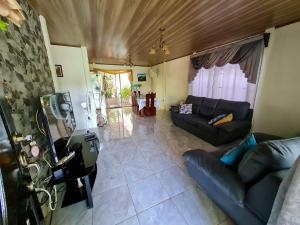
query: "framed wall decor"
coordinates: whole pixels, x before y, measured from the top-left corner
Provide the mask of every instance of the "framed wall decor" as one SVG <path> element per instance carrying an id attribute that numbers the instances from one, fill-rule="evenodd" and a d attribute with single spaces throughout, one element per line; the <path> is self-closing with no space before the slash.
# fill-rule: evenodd
<path id="1" fill-rule="evenodd" d="M 138 73 L 137 76 L 138 81 L 141 82 L 145 82 L 146 80 L 146 73 Z"/>
<path id="2" fill-rule="evenodd" d="M 55 65 L 55 69 L 57 77 L 63 77 L 62 65 Z"/>

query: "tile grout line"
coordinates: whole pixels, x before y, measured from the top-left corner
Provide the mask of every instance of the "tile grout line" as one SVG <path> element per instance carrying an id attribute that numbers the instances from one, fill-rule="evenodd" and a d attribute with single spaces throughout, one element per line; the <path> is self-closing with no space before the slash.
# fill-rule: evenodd
<path id="1" fill-rule="evenodd" d="M 181 212 L 176 205 L 173 200 L 173 198 L 181 194 L 187 190 L 187 188 L 184 188 L 184 191 L 172 196 L 166 191 L 165 187 L 162 183 L 161 179 L 158 178 L 159 175 L 164 172 L 169 170 L 173 167 L 179 167 L 180 170 L 182 170 L 182 165 L 178 162 L 179 161 L 174 159 L 170 159 L 174 165 L 159 171 L 154 171 L 151 169 L 153 173 L 153 174 L 150 175 L 137 180 L 131 183 L 128 182 L 128 179 L 125 173 L 124 168 L 122 163 L 121 162 L 120 169 L 121 169 L 126 181 L 126 184 L 124 184 L 124 186 L 126 185 L 128 189 L 129 191 L 130 197 L 134 207 L 135 212 L 135 216 L 137 217 L 139 223 L 140 223 L 140 219 L 139 219 L 138 215 L 152 208 L 169 200 L 175 205 L 177 211 L 181 214 Z M 132 193 L 131 192 L 129 186 L 133 185 L 152 176 L 155 176 L 158 180 L 158 181 L 161 186 L 166 192 L 168 196 L 168 198 L 138 213 L 135 205 L 133 201 Z M 155 155 L 161 154 L 165 154 L 167 153 L 164 147 L 157 143 L 163 151 L 162 153 L 158 153 Z M 109 191 L 123 186 L 123 185 L 119 185 L 119 186 L 114 187 L 99 193 L 100 194 L 106 191 Z M 182 215 L 181 215 L 186 223 L 187 224 L 188 224 L 184 216 Z M 137 153 L 141 154 L 142 152 L 139 148 Z M 131 140 L 133 144 L 137 147 L 137 144 L 133 141 Z M 140 122 L 139 120 L 134 120 L 135 123 Z M 165 126 L 168 127 L 170 126 L 168 125 L 173 123 L 169 123 Z M 166 118 L 159 118 L 159 120 L 163 120 Z M 118 224 L 123 222 L 126 220 L 119 222 Z M 93 216 L 94 211 L 93 209 L 92 214 Z M 92 222 L 94 222 L 93 219 L 92 217 Z M 156 127 L 153 128 L 156 129 Z M 164 136 L 167 137 L 167 135 Z M 127 220 L 130 218 L 126 219 Z"/>
<path id="2" fill-rule="evenodd" d="M 179 194 L 172 197 L 171 200 L 175 207 L 177 211 L 181 216 L 184 220 L 187 225 L 190 225 L 185 217 L 185 216 L 181 211 L 180 209 L 179 211 L 179 209 L 173 200 L 173 198 L 183 193 L 184 192 L 180 193 Z"/>
<path id="3" fill-rule="evenodd" d="M 190 225 L 187 220 L 185 216 L 177 206 L 173 199 L 177 196 L 178 196 L 182 194 L 186 191 L 188 190 L 185 190 L 185 191 L 178 194 L 172 197 L 171 200 L 179 214 L 181 215 L 187 225 Z"/>

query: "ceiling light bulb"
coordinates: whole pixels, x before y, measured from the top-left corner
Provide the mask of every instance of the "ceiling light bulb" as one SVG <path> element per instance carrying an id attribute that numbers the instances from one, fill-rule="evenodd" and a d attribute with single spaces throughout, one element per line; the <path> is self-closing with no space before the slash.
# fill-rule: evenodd
<path id="1" fill-rule="evenodd" d="M 156 54 L 156 51 L 154 47 L 152 47 L 149 52 L 150 55 L 152 55 Z"/>
<path id="2" fill-rule="evenodd" d="M 168 47 L 166 45 L 164 51 L 165 55 L 169 55 L 170 53 L 170 51 Z"/>

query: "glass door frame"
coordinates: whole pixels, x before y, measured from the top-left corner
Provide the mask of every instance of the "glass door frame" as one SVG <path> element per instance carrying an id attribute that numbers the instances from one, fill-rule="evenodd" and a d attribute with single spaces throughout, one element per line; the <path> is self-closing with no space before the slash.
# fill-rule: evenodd
<path id="1" fill-rule="evenodd" d="M 132 102 L 131 101 L 130 105 L 126 105 L 122 104 L 124 103 L 121 92 L 122 90 L 122 88 L 121 75 L 127 73 L 128 79 L 131 85 L 133 81 L 131 78 L 132 78 L 132 70 L 112 70 L 108 71 L 101 71 L 103 74 L 104 79 L 108 76 L 112 76 L 113 78 L 113 85 L 116 89 L 115 98 L 119 104 L 111 106 L 108 102 L 108 98 L 106 96 L 106 108 L 108 109 L 113 108 L 130 107 L 132 106 Z M 130 88 L 132 94 L 132 86 Z M 118 82 L 117 80 L 118 78 Z M 103 86 L 104 88 L 104 85 Z"/>

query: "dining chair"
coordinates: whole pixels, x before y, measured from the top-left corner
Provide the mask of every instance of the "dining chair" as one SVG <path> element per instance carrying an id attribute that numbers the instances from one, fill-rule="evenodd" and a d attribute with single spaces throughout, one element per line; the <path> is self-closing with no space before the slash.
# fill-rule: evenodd
<path id="1" fill-rule="evenodd" d="M 146 105 L 144 110 L 144 114 L 147 116 L 154 116 L 156 115 L 156 111 L 155 102 L 156 93 L 149 93 L 151 94 L 146 94 Z"/>
<path id="2" fill-rule="evenodd" d="M 137 114 L 138 110 L 137 97 L 137 92 L 135 91 L 133 91 L 132 94 L 131 98 L 132 96 L 132 104 L 133 112 L 136 112 Z"/>

